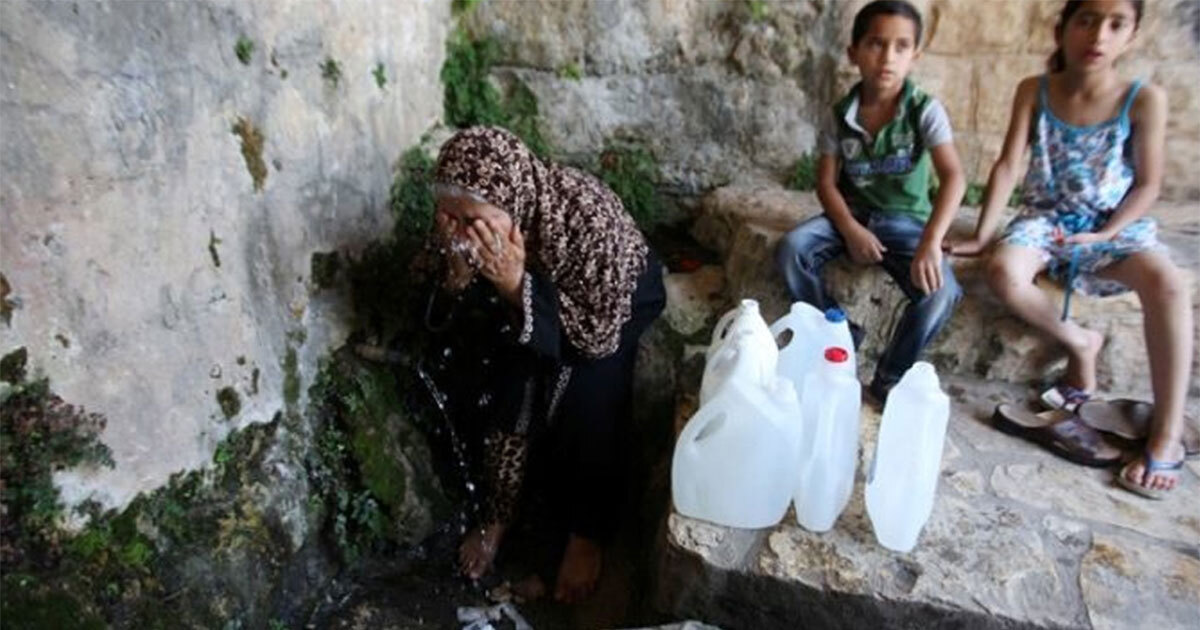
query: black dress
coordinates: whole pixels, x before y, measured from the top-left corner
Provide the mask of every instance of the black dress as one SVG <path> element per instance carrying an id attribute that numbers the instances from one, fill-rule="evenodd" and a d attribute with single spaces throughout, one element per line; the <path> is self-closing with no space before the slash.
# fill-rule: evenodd
<path id="1" fill-rule="evenodd" d="M 492 284 L 481 278 L 453 299 L 439 292 L 431 299 L 429 319 L 443 330 L 443 382 L 451 393 L 448 407 L 454 421 L 468 435 L 480 436 L 480 455 L 484 497 L 482 523 L 512 523 L 528 467 L 530 444 L 536 443 L 552 477 L 553 504 L 570 532 L 604 543 L 615 534 L 624 486 L 622 449 L 631 415 L 633 370 L 640 336 L 666 306 L 661 265 L 651 253 L 631 300 L 631 316 L 621 329 L 619 347 L 613 354 L 600 358 L 586 357 L 573 347 L 561 330 L 557 290 L 543 273 L 529 269 L 522 281 L 522 304 L 518 309 L 500 299 Z"/>

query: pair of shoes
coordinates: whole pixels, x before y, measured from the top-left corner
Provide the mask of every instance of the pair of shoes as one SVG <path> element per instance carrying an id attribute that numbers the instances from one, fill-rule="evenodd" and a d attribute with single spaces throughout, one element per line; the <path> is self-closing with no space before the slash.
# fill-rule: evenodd
<path id="1" fill-rule="evenodd" d="M 1124 489 L 1149 499 L 1162 500 L 1175 491 L 1179 486 L 1179 476 L 1184 463 L 1182 459 L 1174 462 L 1160 461 L 1154 459 L 1147 449 L 1142 456 L 1145 462 L 1143 473 L 1140 481 L 1136 482 L 1128 480 L 1127 474 L 1132 466 L 1137 463 L 1137 459 L 1131 461 L 1124 466 L 1118 474 L 1117 481 Z M 1145 487 L 1144 484 L 1148 476 L 1153 473 L 1166 474 L 1176 479 L 1176 484 L 1173 488 L 1165 490 Z"/>
<path id="2" fill-rule="evenodd" d="M 1129 399 L 1114 399 L 1110 400 L 1091 400 L 1080 405 L 1076 412 L 1084 422 L 1095 429 L 1115 436 L 1129 443 L 1133 449 L 1143 445 L 1149 434 L 1149 427 L 1153 417 L 1154 407 L 1152 403 Z M 1200 458 L 1200 433 L 1189 419 L 1185 418 L 1182 442 L 1186 460 Z"/>
<path id="3" fill-rule="evenodd" d="M 1049 410 L 1060 409 L 1074 413 L 1079 406 L 1091 399 L 1091 393 L 1061 382 L 1040 393 L 1039 401 Z"/>
<path id="4" fill-rule="evenodd" d="M 1123 454 L 1121 449 L 1108 442 L 1100 432 L 1082 422 L 1079 416 L 1060 408 L 1036 414 L 1007 403 L 996 406 L 992 420 L 998 430 L 1037 443 L 1056 455 L 1078 464 L 1091 467 L 1108 467 L 1120 463 Z"/>

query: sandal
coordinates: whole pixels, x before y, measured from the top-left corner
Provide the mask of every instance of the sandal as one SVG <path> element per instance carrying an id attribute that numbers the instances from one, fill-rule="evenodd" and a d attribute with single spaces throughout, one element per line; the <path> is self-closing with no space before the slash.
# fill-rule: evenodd
<path id="1" fill-rule="evenodd" d="M 1176 490 L 1181 482 L 1179 475 L 1184 463 L 1183 460 L 1168 462 L 1156 461 L 1147 450 L 1142 456 L 1145 462 L 1141 483 L 1130 481 L 1127 477 L 1127 472 L 1138 460 L 1133 460 L 1123 466 L 1117 477 L 1117 481 L 1124 489 L 1150 499 L 1161 500 Z M 1142 485 L 1151 473 L 1172 473 L 1176 480 L 1176 485 L 1168 490 L 1149 488 Z"/>
<path id="2" fill-rule="evenodd" d="M 1082 421 L 1093 428 L 1116 436 L 1130 443 L 1143 443 L 1149 434 L 1149 426 L 1153 416 L 1154 407 L 1152 403 L 1129 399 L 1115 399 L 1106 401 L 1089 401 L 1080 405 L 1077 412 Z M 1185 419 L 1182 440 L 1186 459 L 1200 458 L 1200 434 L 1189 420 Z"/>
<path id="3" fill-rule="evenodd" d="M 1082 404 L 1090 400 L 1091 394 L 1073 386 L 1060 382 L 1041 393 L 1039 399 L 1046 408 L 1052 410 L 1061 409 L 1072 413 Z"/>
<path id="4" fill-rule="evenodd" d="M 1123 452 L 1107 442 L 1100 432 L 1085 424 L 1074 414 L 1058 409 L 1035 414 L 1007 403 L 996 406 L 992 421 L 1000 431 L 1035 442 L 1061 457 L 1078 464 L 1091 467 L 1109 467 L 1120 462 Z"/>

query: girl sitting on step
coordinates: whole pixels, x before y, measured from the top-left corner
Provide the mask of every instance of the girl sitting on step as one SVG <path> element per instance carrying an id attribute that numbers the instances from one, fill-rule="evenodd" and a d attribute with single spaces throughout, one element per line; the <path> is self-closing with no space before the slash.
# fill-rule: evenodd
<path id="1" fill-rule="evenodd" d="M 1072 410 L 1096 390 L 1096 362 L 1105 337 L 1073 322 L 1032 281 L 1041 272 L 1066 285 L 1068 306 L 1071 291 L 1105 296 L 1132 289 L 1141 301 L 1155 406 L 1145 453 L 1122 468 L 1117 481 L 1126 489 L 1151 498 L 1161 498 L 1178 485 L 1183 457 L 1184 404 L 1192 358 L 1193 326 L 1188 282 L 1157 238 L 1157 223 L 1146 215 L 1159 194 L 1163 171 L 1167 100 L 1161 87 L 1121 78 L 1114 65 L 1130 47 L 1145 9 L 1141 0 L 1068 0 L 1054 31 L 1058 46 L 1047 74 L 1026 78 L 1018 86 L 1002 154 L 991 172 L 977 229 L 972 239 L 948 245 L 952 254 L 977 256 L 991 243 L 1001 208 L 1013 190 L 1020 161 L 1028 145 L 1033 149 L 1023 185 L 1025 210 L 1007 226 L 987 265 L 988 284 L 1013 312 L 1065 345 L 1070 356 L 1064 380 L 1041 396 L 1044 402 Z"/>

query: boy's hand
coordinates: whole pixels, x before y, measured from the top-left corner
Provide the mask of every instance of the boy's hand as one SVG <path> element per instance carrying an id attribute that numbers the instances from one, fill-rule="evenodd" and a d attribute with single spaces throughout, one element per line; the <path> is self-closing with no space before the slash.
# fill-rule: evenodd
<path id="1" fill-rule="evenodd" d="M 871 231 L 856 222 L 843 236 L 846 242 L 847 250 L 852 260 L 859 264 L 872 264 L 882 262 L 884 253 L 887 249 Z"/>
<path id="2" fill-rule="evenodd" d="M 910 273 L 913 284 L 925 294 L 929 295 L 939 290 L 943 286 L 942 263 L 942 251 L 936 244 L 922 244 L 918 249 L 911 265 Z"/>
<path id="3" fill-rule="evenodd" d="M 976 237 L 966 240 L 958 241 L 947 239 L 943 241 L 943 250 L 947 253 L 957 256 L 970 257 L 980 256 L 990 245 L 990 239 L 981 239 Z"/>

